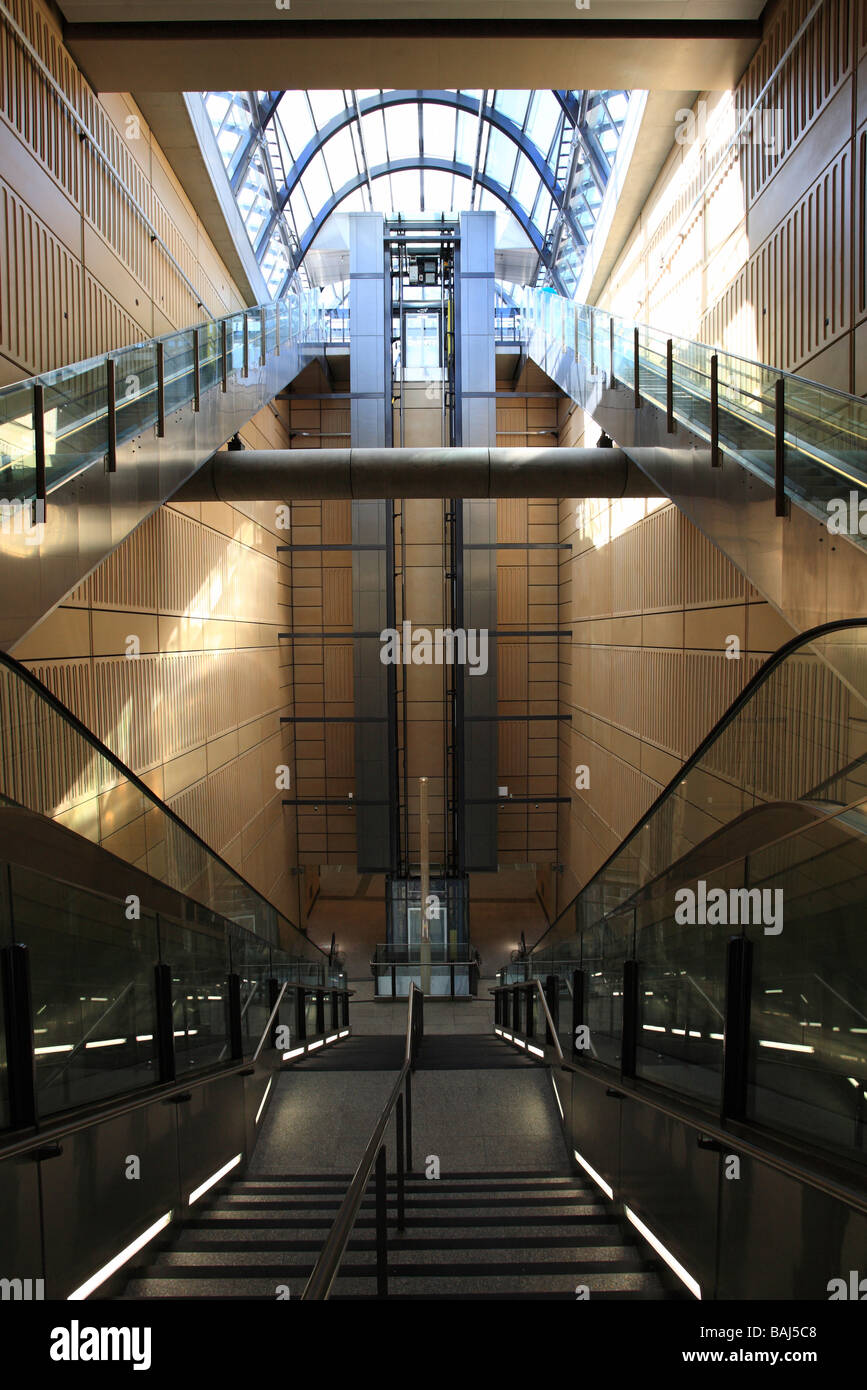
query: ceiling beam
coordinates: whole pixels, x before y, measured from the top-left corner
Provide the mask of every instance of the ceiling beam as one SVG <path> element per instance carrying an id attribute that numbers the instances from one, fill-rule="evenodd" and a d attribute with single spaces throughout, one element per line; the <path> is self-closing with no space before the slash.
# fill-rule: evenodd
<path id="1" fill-rule="evenodd" d="M 760 20 L 611 20 L 580 13 L 565 19 L 491 20 L 305 21 L 284 17 L 267 21 L 193 21 L 65 24 L 64 40 L 97 92 L 264 90 L 284 88 L 289 75 L 309 89 L 390 87 L 399 72 L 405 86 L 540 89 L 569 84 L 570 88 L 723 90 L 735 86 L 762 38 Z"/>

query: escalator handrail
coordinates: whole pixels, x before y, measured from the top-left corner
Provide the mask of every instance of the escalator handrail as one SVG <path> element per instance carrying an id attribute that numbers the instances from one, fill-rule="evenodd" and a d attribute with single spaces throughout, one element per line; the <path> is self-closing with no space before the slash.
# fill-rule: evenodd
<path id="1" fill-rule="evenodd" d="M 312 940 L 218 853 L 197 833 L 110 749 L 23 664 L 6 652 L 0 651 L 0 669 L 5 668 L 25 685 L 104 759 L 190 839 L 203 849 L 207 855 L 280 919 L 286 922 L 301 938 L 306 946 L 314 949 L 327 960 L 327 953 Z M 190 894 L 184 893 L 192 901 L 198 901 Z"/>
<path id="2" fill-rule="evenodd" d="M 823 624 L 796 635 L 781 647 L 766 660 L 671 780 L 663 789 L 615 849 L 549 925 L 528 952 L 531 956 L 574 908 L 579 899 L 588 891 L 677 789 L 684 779 L 704 757 L 720 736 L 751 701 L 757 692 L 767 681 L 773 671 L 798 650 L 829 634 L 850 629 L 867 629 L 867 618 L 847 618 Z"/>
<path id="3" fill-rule="evenodd" d="M 798 373 L 790 371 L 735 353 L 698 339 L 688 339 L 653 325 L 625 318 L 599 306 L 579 302 L 562 295 L 551 295 L 546 293 L 546 298 L 556 298 L 564 304 L 593 313 L 594 317 L 600 315 L 631 334 L 637 329 L 664 338 L 672 337 L 677 342 L 685 343 L 690 346 L 761 371 L 775 378 L 780 377 L 789 379 L 802 387 L 806 385 L 864 407 L 864 398 L 806 377 Z M 525 304 L 519 304 L 519 313 L 524 316 L 527 312 Z M 532 327 L 542 329 L 534 320 Z M 689 370 L 697 370 L 686 364 L 682 364 Z M 538 295 L 539 291 L 530 291 Z"/>
<path id="4" fill-rule="evenodd" d="M 223 324 L 230 325 L 233 320 L 256 315 L 291 301 L 302 305 L 305 301 L 313 304 L 312 291 L 289 291 L 280 298 L 251 306 L 244 306 L 220 316 L 180 328 L 173 328 L 169 332 L 111 349 L 106 352 L 72 362 L 36 375 L 20 379 L 0 387 L 0 403 L 6 396 L 42 383 L 53 390 L 89 372 L 102 369 L 106 361 L 126 354 L 153 348 L 158 344 L 166 344 L 176 338 L 198 331 L 203 333 L 217 329 Z M 292 336 L 290 323 L 290 338 L 281 341 L 281 346 L 287 346 Z M 59 373 L 70 373 L 58 382 L 57 378 Z"/>

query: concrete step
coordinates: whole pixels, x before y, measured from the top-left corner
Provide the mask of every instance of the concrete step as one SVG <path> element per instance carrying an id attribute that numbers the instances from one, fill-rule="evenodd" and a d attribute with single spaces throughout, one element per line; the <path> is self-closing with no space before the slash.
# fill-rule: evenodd
<path id="1" fill-rule="evenodd" d="M 665 1298 L 654 1263 L 643 1259 L 609 1206 L 572 1174 L 528 1171 L 505 1173 L 465 1171 L 435 1182 L 415 1173 L 406 1182 L 404 1231 L 394 1228 L 396 1180 L 389 1181 L 388 1296 L 399 1298 L 574 1298 L 579 1285 L 586 1285 L 592 1297 Z M 210 1203 L 178 1224 L 173 1245 L 157 1252 L 149 1265 L 131 1268 L 126 1297 L 277 1298 L 280 1286 L 298 1298 L 315 1264 L 348 1187 L 349 1175 L 266 1175 L 247 1178 L 218 1189 Z M 376 1296 L 375 1197 L 370 1187 L 361 1207 L 332 1298 L 366 1298 Z"/>

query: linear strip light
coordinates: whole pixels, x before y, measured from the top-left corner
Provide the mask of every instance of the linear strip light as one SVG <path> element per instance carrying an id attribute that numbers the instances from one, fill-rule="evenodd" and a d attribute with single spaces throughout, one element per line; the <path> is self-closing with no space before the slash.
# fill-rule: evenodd
<path id="1" fill-rule="evenodd" d="M 611 1200 L 614 1196 L 613 1189 L 589 1163 L 575 1150 L 573 1150 L 575 1158 L 592 1179 Z"/>
<path id="2" fill-rule="evenodd" d="M 170 1223 L 173 1212 L 169 1211 L 160 1218 L 116 1256 L 87 1280 L 77 1289 L 68 1295 L 67 1301 L 83 1301 L 95 1290 Z"/>
<path id="3" fill-rule="evenodd" d="M 696 1299 L 701 1300 L 701 1288 L 699 1284 L 628 1206 L 624 1206 L 624 1211 L 630 1221 L 656 1252 L 689 1289 Z"/>
<path id="4" fill-rule="evenodd" d="M 273 1083 L 273 1077 L 271 1077 L 268 1082 L 257 1112 L 255 1118 L 254 1124 L 258 1124 Z"/>
<path id="5" fill-rule="evenodd" d="M 224 1176 L 241 1162 L 243 1154 L 239 1153 L 228 1162 L 189 1195 L 188 1204 L 191 1205 L 200 1197 L 218 1182 Z"/>
<path id="6" fill-rule="evenodd" d="M 565 1121 L 565 1117 L 563 1108 L 554 1076 L 552 1071 L 551 1078 L 553 1087 L 557 1103 L 561 1116 L 561 1120 Z"/>

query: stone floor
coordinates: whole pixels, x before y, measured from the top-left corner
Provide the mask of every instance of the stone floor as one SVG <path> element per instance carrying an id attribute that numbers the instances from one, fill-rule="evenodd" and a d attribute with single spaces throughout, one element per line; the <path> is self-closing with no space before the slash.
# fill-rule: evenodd
<path id="1" fill-rule="evenodd" d="M 417 1164 L 428 1155 L 438 1156 L 442 1172 L 469 1170 L 521 1170 L 570 1171 L 549 1070 L 527 1064 L 510 1069 L 425 1070 L 423 1053 L 412 1084 L 414 1150 Z M 248 1173 L 352 1173 L 361 1156 L 395 1080 L 396 1071 L 353 1071 L 352 1038 L 338 1046 L 347 1070 L 319 1070 L 314 1058 L 280 1075 Z M 492 1033 L 492 1006 L 485 981 L 479 1001 L 424 1001 L 425 1037 L 466 1037 L 469 1058 L 475 1037 Z M 350 1023 L 356 1038 L 389 1037 L 406 1033 L 406 1001 L 378 1002 L 363 998 L 361 991 L 352 998 Z M 337 1048 L 328 1053 L 331 1065 L 338 1058 Z"/>

